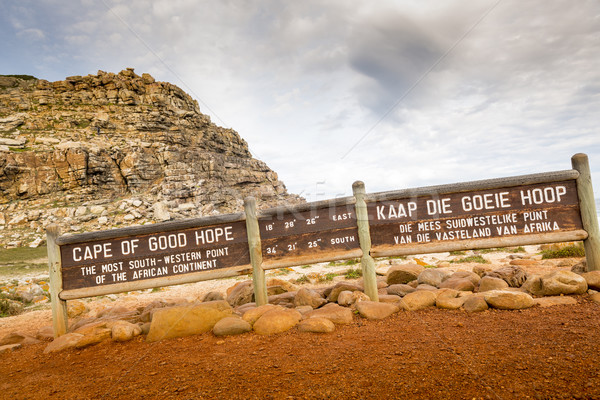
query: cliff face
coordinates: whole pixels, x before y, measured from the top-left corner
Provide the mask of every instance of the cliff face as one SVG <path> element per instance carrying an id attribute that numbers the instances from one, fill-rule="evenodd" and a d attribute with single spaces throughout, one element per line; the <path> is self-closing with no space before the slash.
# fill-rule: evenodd
<path id="1" fill-rule="evenodd" d="M 168 83 L 157 82 L 148 74 L 136 75 L 131 68 L 116 74 L 99 71 L 97 75 L 67 77 L 64 81 L 50 82 L 42 80 L 0 76 L 0 230 L 0 244 L 23 245 L 43 237 L 43 227 L 52 222 L 61 224 L 64 231 L 85 231 L 178 218 L 241 211 L 244 196 L 254 195 L 262 207 L 302 201 L 299 197 L 288 194 L 283 184 L 266 164 L 252 157 L 245 142 L 235 131 L 215 126 L 206 115 L 201 114 L 197 102 L 178 87 Z M 20 237 L 10 232 L 21 231 Z"/>

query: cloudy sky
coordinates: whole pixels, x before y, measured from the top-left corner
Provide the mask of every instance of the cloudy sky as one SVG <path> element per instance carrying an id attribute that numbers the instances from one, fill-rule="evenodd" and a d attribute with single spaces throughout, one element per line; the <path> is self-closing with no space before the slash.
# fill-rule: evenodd
<path id="1" fill-rule="evenodd" d="M 590 156 L 596 196 L 600 198 L 600 1 L 541 1 L 491 0 L 467 1 L 381 0 L 375 1 L 173 0 L 0 0 L 0 74 L 28 74 L 53 81 L 72 75 L 94 74 L 99 70 L 117 72 L 128 66 L 180 86 L 199 101 L 201 109 L 217 124 L 235 129 L 249 144 L 251 152 L 277 172 L 290 191 L 315 201 L 350 194 L 353 180 L 363 180 L 369 192 L 568 169 L 571 155 L 583 151 Z"/>

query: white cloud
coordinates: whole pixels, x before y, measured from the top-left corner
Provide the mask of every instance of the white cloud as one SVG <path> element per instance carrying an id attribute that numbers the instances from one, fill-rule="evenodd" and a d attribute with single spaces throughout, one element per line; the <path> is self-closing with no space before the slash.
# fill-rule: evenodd
<path id="1" fill-rule="evenodd" d="M 39 29 L 31 28 L 26 28 L 28 29 L 23 29 L 18 31 L 17 33 L 17 37 L 24 38 L 30 40 L 41 40 L 45 38 L 45 35 L 43 31 Z"/>

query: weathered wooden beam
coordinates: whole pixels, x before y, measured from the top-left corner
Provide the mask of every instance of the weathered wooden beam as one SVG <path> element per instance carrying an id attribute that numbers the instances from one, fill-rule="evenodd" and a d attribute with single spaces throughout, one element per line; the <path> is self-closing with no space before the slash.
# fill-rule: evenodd
<path id="1" fill-rule="evenodd" d="M 53 320 L 54 337 L 58 337 L 66 333 L 68 328 L 68 324 L 67 303 L 60 296 L 62 289 L 62 281 L 61 258 L 60 249 L 56 242 L 60 234 L 60 227 L 55 224 L 47 226 L 47 246 L 49 269 L 50 290 L 51 304 Z"/>
<path id="2" fill-rule="evenodd" d="M 262 210 L 257 213 L 258 218 L 288 214 L 298 213 L 323 208 L 334 208 L 336 207 L 354 204 L 355 200 L 354 197 L 348 196 L 350 197 L 343 197 L 339 198 L 299 204 L 295 205 L 286 205 Z"/>
<path id="3" fill-rule="evenodd" d="M 362 252 L 361 265 L 363 274 L 364 288 L 365 294 L 373 301 L 379 301 L 374 260 L 371 255 L 371 239 L 369 229 L 369 222 L 366 203 L 365 202 L 365 184 L 361 181 L 357 181 L 353 183 L 353 193 L 356 199 L 356 204 L 355 204 L 359 241 Z"/>
<path id="4" fill-rule="evenodd" d="M 598 218 L 595 201 L 588 158 L 587 154 L 579 153 L 573 156 L 571 160 L 573 168 L 579 172 L 579 176 L 577 179 L 577 188 L 579 199 L 581 217 L 584 230 L 587 232 L 588 236 L 584 241 L 584 245 L 587 263 L 589 271 L 600 270 L 600 236 Z"/>
<path id="5" fill-rule="evenodd" d="M 265 272 L 262 266 L 262 252 L 260 232 L 256 212 L 256 200 L 252 197 L 247 197 L 244 201 L 244 206 L 246 218 L 246 223 L 249 249 L 250 253 L 250 259 L 252 267 L 252 271 L 255 300 L 258 307 L 268 303 L 267 286 L 266 288 Z"/>

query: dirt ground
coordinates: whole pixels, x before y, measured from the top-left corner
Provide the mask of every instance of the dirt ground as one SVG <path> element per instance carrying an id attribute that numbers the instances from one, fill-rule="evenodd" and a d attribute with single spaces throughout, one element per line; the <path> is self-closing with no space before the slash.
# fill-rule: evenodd
<path id="1" fill-rule="evenodd" d="M 600 306 L 584 296 L 577 296 L 578 304 L 513 311 L 490 310 L 476 314 L 435 309 L 412 312 L 401 312 L 381 321 L 369 321 L 356 317 L 353 324 L 339 327 L 331 334 L 301 333 L 294 329 L 282 334 L 265 337 L 250 333 L 222 339 L 209 334 L 149 343 L 140 338 L 126 343 L 107 342 L 85 349 L 45 355 L 43 351 L 45 344 L 32 345 L 2 355 L 0 362 L 0 399 L 150 399 L 350 399 L 600 399 L 600 319 Z"/>

